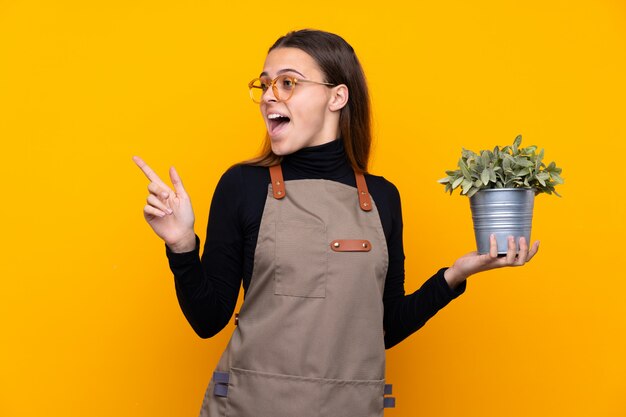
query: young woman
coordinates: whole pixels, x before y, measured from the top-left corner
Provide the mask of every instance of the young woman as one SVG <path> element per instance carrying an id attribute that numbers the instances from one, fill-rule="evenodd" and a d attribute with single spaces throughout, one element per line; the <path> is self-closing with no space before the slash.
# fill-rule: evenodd
<path id="1" fill-rule="evenodd" d="M 190 200 L 175 169 L 170 170 L 172 190 L 138 157 L 133 158 L 150 181 L 144 218 L 165 242 L 180 305 L 191 326 L 204 339 L 222 330 L 232 317 L 242 280 L 245 296 L 234 333 L 214 372 L 203 402 L 201 416 L 258 417 L 297 416 L 381 416 L 388 401 L 384 379 L 385 349 L 395 345 L 420 328 L 431 316 L 464 291 L 466 278 L 474 273 L 504 266 L 524 265 L 537 252 L 538 242 L 530 250 L 522 237 L 518 250 L 512 237 L 505 257 L 498 257 L 494 238 L 490 254 L 471 253 L 458 259 L 451 267 L 441 269 L 413 294 L 404 294 L 404 262 L 400 197 L 393 183 L 367 172 L 371 135 L 368 91 L 363 71 L 352 47 L 339 36 L 322 31 L 300 30 L 279 38 L 270 49 L 260 76 L 249 83 L 252 99 L 258 103 L 267 128 L 265 152 L 258 158 L 232 167 L 222 177 L 214 193 L 202 259 L 199 254 L 200 241 L 194 232 L 194 216 Z"/>

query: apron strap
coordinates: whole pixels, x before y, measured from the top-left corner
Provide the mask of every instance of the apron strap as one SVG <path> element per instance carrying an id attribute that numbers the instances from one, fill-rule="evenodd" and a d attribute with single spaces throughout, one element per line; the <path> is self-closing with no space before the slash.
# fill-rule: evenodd
<path id="1" fill-rule="evenodd" d="M 285 186 L 283 178 L 281 165 L 280 164 L 269 167 L 270 174 L 273 192 L 273 197 L 276 199 L 281 199 L 285 197 L 286 193 Z M 372 209 L 371 199 L 365 179 L 364 174 L 355 172 L 355 175 L 360 208 L 365 211 L 371 211 Z"/>
<path id="2" fill-rule="evenodd" d="M 384 408 L 395 408 L 395 397 L 393 397 L 387 396 L 392 394 L 392 385 L 390 384 L 385 384 L 384 389 L 384 399 L 383 397 Z"/>
<path id="3" fill-rule="evenodd" d="M 367 240 L 344 239 L 342 240 L 335 240 L 331 242 L 330 246 L 333 251 L 338 252 L 370 252 L 372 244 Z"/>
<path id="4" fill-rule="evenodd" d="M 384 407 L 385 408 L 395 408 L 395 397 L 384 397 L 383 401 Z"/>
<path id="5" fill-rule="evenodd" d="M 269 167 L 274 199 L 280 199 L 284 198 L 286 194 L 285 189 L 281 165 L 280 164 Z"/>
<path id="6" fill-rule="evenodd" d="M 229 372 L 223 372 L 215 371 L 213 375 L 214 389 L 214 395 L 220 397 L 228 397 Z"/>
<path id="7" fill-rule="evenodd" d="M 359 200 L 360 208 L 364 211 L 371 211 L 372 209 L 371 199 L 368 190 L 364 175 L 360 173 L 355 172 L 356 182 Z"/>

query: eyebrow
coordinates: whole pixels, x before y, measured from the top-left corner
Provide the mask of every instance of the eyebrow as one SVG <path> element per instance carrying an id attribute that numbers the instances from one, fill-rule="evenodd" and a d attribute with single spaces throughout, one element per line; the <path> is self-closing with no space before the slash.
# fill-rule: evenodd
<path id="1" fill-rule="evenodd" d="M 296 70 L 291 68 L 286 68 L 278 71 L 277 74 L 278 75 L 288 72 L 293 72 L 298 74 L 304 78 L 306 78 L 303 74 Z M 270 75 L 265 71 L 260 74 L 260 77 Z"/>

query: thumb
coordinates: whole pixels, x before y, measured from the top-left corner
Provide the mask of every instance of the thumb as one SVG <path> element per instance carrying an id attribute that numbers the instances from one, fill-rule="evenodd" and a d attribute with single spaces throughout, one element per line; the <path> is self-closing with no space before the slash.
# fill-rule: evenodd
<path id="1" fill-rule="evenodd" d="M 169 172 L 170 178 L 174 188 L 176 194 L 183 196 L 187 196 L 186 190 L 185 190 L 181 179 L 179 175 L 173 166 L 171 166 Z"/>

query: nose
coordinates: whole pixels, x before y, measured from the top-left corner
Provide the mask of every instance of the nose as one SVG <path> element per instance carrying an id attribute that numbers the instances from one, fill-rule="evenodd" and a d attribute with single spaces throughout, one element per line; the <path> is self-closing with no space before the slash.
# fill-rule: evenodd
<path id="1" fill-rule="evenodd" d="M 277 102 L 278 100 L 275 96 L 274 92 L 274 88 L 272 84 L 265 92 L 264 92 L 261 98 L 261 101 L 266 103 L 273 102 Z"/>

